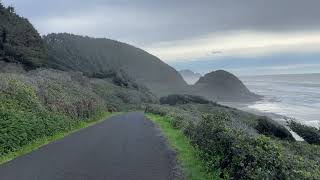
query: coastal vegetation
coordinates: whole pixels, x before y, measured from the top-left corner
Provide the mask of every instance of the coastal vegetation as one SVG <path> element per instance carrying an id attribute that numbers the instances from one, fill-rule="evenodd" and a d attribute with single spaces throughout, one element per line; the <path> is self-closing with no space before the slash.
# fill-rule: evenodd
<path id="1" fill-rule="evenodd" d="M 260 96 L 250 92 L 238 78 L 225 71 L 215 71 L 204 76 L 193 86 L 188 86 L 176 70 L 164 63 L 156 57 L 130 45 L 107 39 L 98 39 L 68 34 L 50 34 L 42 38 L 27 20 L 17 15 L 11 7 L 5 7 L 0 4 L 0 163 L 31 151 L 42 145 L 99 121 L 115 112 L 144 111 L 160 127 L 177 153 L 182 165 L 185 169 L 187 178 L 194 179 L 213 179 L 217 178 L 228 179 L 320 179 L 320 162 L 319 129 L 308 127 L 295 122 L 288 123 L 291 129 L 304 138 L 306 142 L 296 142 L 288 129 L 268 117 L 262 117 L 233 108 L 217 104 L 214 100 L 225 99 L 238 101 L 249 100 L 258 100 Z"/>
<path id="2" fill-rule="evenodd" d="M 168 140 L 171 147 L 177 152 L 178 160 L 183 171 L 185 179 L 197 180 L 219 179 L 219 169 L 215 169 L 215 170 L 210 172 L 206 170 L 205 162 L 201 160 L 199 156 L 200 152 L 196 147 L 193 147 L 191 141 L 178 129 L 174 128 L 172 124 L 170 123 L 170 119 L 158 115 L 150 114 L 145 115 L 158 126 Z"/>
<path id="3" fill-rule="evenodd" d="M 16 14 L 13 7 L 5 7 L 0 3 L 0 61 L 19 63 L 23 64 L 26 68 L 30 69 L 40 67 L 45 65 L 47 56 L 47 51 L 44 43 L 42 39 L 34 27 L 30 23 L 27 19 L 23 18 Z"/>
<path id="4" fill-rule="evenodd" d="M 313 144 L 320 145 L 320 129 L 318 129 L 314 127 L 310 127 L 299 123 L 295 121 L 290 121 L 289 124 L 290 128 L 300 136 L 307 142 L 311 144 Z"/>
<path id="5" fill-rule="evenodd" d="M 115 112 L 132 110 L 147 102 L 151 103 L 157 100 L 153 96 L 144 90 L 139 90 L 128 87 L 123 87 L 113 83 L 113 79 L 90 79 L 78 73 L 65 72 L 47 69 L 40 69 L 21 73 L 8 72 L 0 73 L 0 150 L 1 159 L 7 159 L 6 156 L 15 152 L 20 151 L 23 147 L 43 139 L 49 139 L 82 127 L 86 127 L 86 124 L 103 119 L 108 114 Z"/>
<path id="6" fill-rule="evenodd" d="M 27 19 L 21 17 L 15 13 L 12 7 L 4 7 L 0 2 L 0 121 L 0 162 L 2 163 L 32 150 L 55 139 L 60 138 L 80 128 L 83 128 L 104 118 L 114 112 L 127 111 L 143 108 L 145 103 L 155 103 L 159 101 L 145 86 L 138 83 L 125 72 L 120 69 L 109 68 L 108 71 L 91 71 L 86 65 L 80 66 L 87 68 L 89 71 L 75 71 L 75 69 L 62 69 L 66 71 L 55 69 L 49 61 L 52 50 L 40 36 Z"/>
<path id="7" fill-rule="evenodd" d="M 205 105 L 192 103 L 183 105 L 167 106 L 151 105 L 146 108 L 146 112 L 162 116 L 162 120 L 170 123 L 173 128 L 183 132 L 184 136 L 188 138 L 193 146 L 199 150 L 199 157 L 205 164 L 205 168 L 208 173 L 213 173 L 220 172 L 219 177 L 223 179 L 318 179 L 320 176 L 320 163 L 319 159 L 320 147 L 302 142 L 296 142 L 288 131 L 275 122 L 258 116 L 248 114 L 244 112 L 215 104 Z M 276 127 L 274 129 L 268 127 Z"/>

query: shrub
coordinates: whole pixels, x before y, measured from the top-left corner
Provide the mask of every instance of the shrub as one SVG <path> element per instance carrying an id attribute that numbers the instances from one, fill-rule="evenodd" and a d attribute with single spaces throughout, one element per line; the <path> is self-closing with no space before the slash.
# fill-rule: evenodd
<path id="1" fill-rule="evenodd" d="M 57 133 L 71 130 L 79 122 L 73 121 L 68 117 L 47 111 L 38 98 L 33 88 L 17 80 L 9 79 L 5 87 L 2 83 L 0 98 L 0 156 L 7 154 L 7 153 L 15 151 L 21 147 L 39 138 L 53 135 Z"/>
<path id="2" fill-rule="evenodd" d="M 284 139 L 294 141 L 294 139 L 292 135 L 285 127 L 270 119 L 266 117 L 262 117 L 258 119 L 257 118 L 258 123 L 256 127 L 257 131 L 261 134 L 263 134 L 267 136 L 281 138 L 279 139 Z"/>
<path id="3" fill-rule="evenodd" d="M 163 104 L 175 105 L 180 104 L 194 103 L 201 104 L 208 104 L 211 102 L 200 96 L 186 95 L 170 95 L 166 97 L 161 97 L 160 99 L 160 103 Z"/>
<path id="4" fill-rule="evenodd" d="M 82 80 L 80 78 L 76 79 L 72 78 L 71 74 L 53 71 L 45 70 L 39 70 L 41 71 L 32 72 L 31 81 L 33 81 L 33 85 L 37 88 L 37 94 L 42 102 L 50 111 L 62 113 L 73 118 L 78 119 L 88 119 L 94 117 L 106 109 L 105 103 L 99 99 L 99 97 L 88 88 L 89 83 Z M 42 78 L 38 78 L 40 74 Z"/>
<path id="5" fill-rule="evenodd" d="M 149 106 L 146 106 L 145 112 L 147 113 L 151 113 L 162 116 L 166 116 L 167 115 L 167 111 L 161 108 L 158 107 L 160 106 L 151 105 L 147 105 Z"/>
<path id="6" fill-rule="evenodd" d="M 185 126 L 185 119 L 182 115 L 178 114 L 173 114 L 171 113 L 167 116 L 173 117 L 175 118 L 170 118 L 172 126 L 177 129 L 183 129 Z"/>
<path id="7" fill-rule="evenodd" d="M 222 178 L 227 179 L 319 179 L 320 175 L 320 161 L 319 157 L 320 151 L 320 147 L 293 141 L 287 141 L 286 136 L 281 133 L 271 131 L 272 124 L 271 126 L 269 121 L 259 125 L 259 122 L 254 122 L 258 117 L 247 122 L 251 125 L 256 124 L 266 134 L 271 137 L 259 134 L 253 135 L 249 133 L 245 129 L 250 127 L 246 125 L 247 121 L 241 121 L 241 123 L 233 119 L 234 114 L 229 111 L 222 112 L 206 110 L 204 114 L 199 118 L 197 113 L 197 109 L 190 105 L 176 106 L 170 106 L 150 105 L 145 111 L 168 117 L 167 120 L 172 124 L 174 128 L 180 129 L 192 141 L 193 145 L 199 149 L 199 155 L 206 165 L 207 172 L 216 172 L 218 168 Z M 246 127 L 239 128 L 239 123 Z M 275 136 L 284 137 L 285 141 Z"/>
<path id="8" fill-rule="evenodd" d="M 27 72 L 23 71 L 16 75 L 14 69 L 8 73 L 0 73 L 0 157 L 10 152 L 14 152 L 23 146 L 41 138 L 52 136 L 61 133 L 67 132 L 81 125 L 83 121 L 94 119 L 101 116 L 102 112 L 108 111 L 112 112 L 124 109 L 128 111 L 134 109 L 143 108 L 141 104 L 147 101 L 153 101 L 153 96 L 148 90 L 144 91 L 139 91 L 132 88 L 115 86 L 110 79 L 90 79 L 78 73 L 58 71 L 47 69 L 39 69 Z M 126 104 L 123 99 L 116 96 L 117 93 L 122 93 L 128 100 L 130 104 Z"/>
<path id="9" fill-rule="evenodd" d="M 231 177 L 234 179 L 266 179 L 275 177 L 279 174 L 278 170 L 281 162 L 280 159 L 280 151 L 277 146 L 269 141 L 269 139 L 263 136 L 256 138 L 250 138 L 242 135 L 241 133 L 231 129 L 226 126 L 226 122 L 230 121 L 229 117 L 223 114 L 216 114 L 214 115 L 206 115 L 202 121 L 197 125 L 196 129 L 194 142 L 202 151 L 201 157 L 207 162 L 208 169 L 221 168 L 224 173 L 220 176 L 226 178 Z"/>
<path id="10" fill-rule="evenodd" d="M 289 127 L 300 136 L 307 142 L 311 144 L 313 144 L 320 145 L 320 132 L 317 128 L 306 126 L 294 121 L 290 121 L 292 122 L 289 122 Z"/>

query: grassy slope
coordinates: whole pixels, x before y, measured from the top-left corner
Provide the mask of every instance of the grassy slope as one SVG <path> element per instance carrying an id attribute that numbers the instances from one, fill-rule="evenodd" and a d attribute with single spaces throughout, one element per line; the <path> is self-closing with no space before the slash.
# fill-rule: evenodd
<path id="1" fill-rule="evenodd" d="M 42 147 L 43 146 L 48 144 L 52 142 L 63 138 L 82 129 L 86 128 L 99 123 L 115 115 L 121 114 L 119 113 L 114 113 L 104 112 L 106 113 L 101 113 L 101 115 L 87 121 L 80 121 L 73 127 L 69 130 L 67 131 L 59 132 L 50 136 L 43 137 L 35 140 L 19 148 L 14 152 L 11 152 L 5 155 L 0 157 L 0 164 L 2 164 L 12 160 L 18 157 L 29 153 Z"/>
<path id="2" fill-rule="evenodd" d="M 179 130 L 174 128 L 170 123 L 169 119 L 156 115 L 151 114 L 147 114 L 147 117 L 160 127 L 160 128 L 169 141 L 170 145 L 175 149 L 178 154 L 178 159 L 183 167 L 184 173 L 188 179 L 193 180 L 202 180 L 215 179 L 219 179 L 218 172 L 219 171 L 208 174 L 205 168 L 205 165 L 198 156 L 199 152 L 191 144 L 189 139 Z"/>

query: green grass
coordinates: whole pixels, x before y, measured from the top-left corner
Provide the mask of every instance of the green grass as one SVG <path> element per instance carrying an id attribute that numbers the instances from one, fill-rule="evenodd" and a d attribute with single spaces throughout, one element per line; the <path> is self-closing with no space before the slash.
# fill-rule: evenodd
<path id="1" fill-rule="evenodd" d="M 96 117 L 86 121 L 81 121 L 69 131 L 65 132 L 60 132 L 50 136 L 37 139 L 26 145 L 21 147 L 14 152 L 11 152 L 5 155 L 0 157 L 0 164 L 2 164 L 12 160 L 20 156 L 27 154 L 40 148 L 43 146 L 48 144 L 52 142 L 63 138 L 82 129 L 86 128 L 101 122 L 115 115 L 122 114 L 120 113 L 113 113 L 105 112 L 107 113 L 103 113 Z"/>
<path id="2" fill-rule="evenodd" d="M 207 173 L 204 162 L 198 157 L 199 151 L 192 146 L 190 141 L 180 130 L 173 128 L 168 118 L 156 115 L 150 114 L 146 114 L 147 117 L 157 125 L 158 125 L 161 130 L 168 140 L 173 149 L 177 152 L 178 160 L 183 169 L 184 174 L 188 180 L 202 180 L 219 179 L 218 172 L 214 173 Z"/>

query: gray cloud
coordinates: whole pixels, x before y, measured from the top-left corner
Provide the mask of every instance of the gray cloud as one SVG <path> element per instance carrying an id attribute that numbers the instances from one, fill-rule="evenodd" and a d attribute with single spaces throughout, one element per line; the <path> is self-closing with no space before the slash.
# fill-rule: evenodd
<path id="1" fill-rule="evenodd" d="M 98 0 L 57 0 L 53 1 L 35 0 L 4 0 L 5 3 L 14 5 L 20 14 L 30 19 L 39 30 L 43 34 L 51 32 L 62 31 L 99 37 L 104 36 L 144 46 L 151 43 L 156 43 L 162 41 L 166 41 L 186 39 L 200 36 L 215 32 L 246 30 L 259 31 L 284 32 L 289 31 L 316 30 L 320 29 L 320 13 L 319 9 L 320 5 L 320 0 L 201 0 L 197 1 L 193 0 Z M 48 24 L 53 21 L 57 27 L 53 27 Z M 80 18 L 77 22 L 72 22 L 78 17 Z M 76 25 L 72 28 L 73 23 Z"/>

